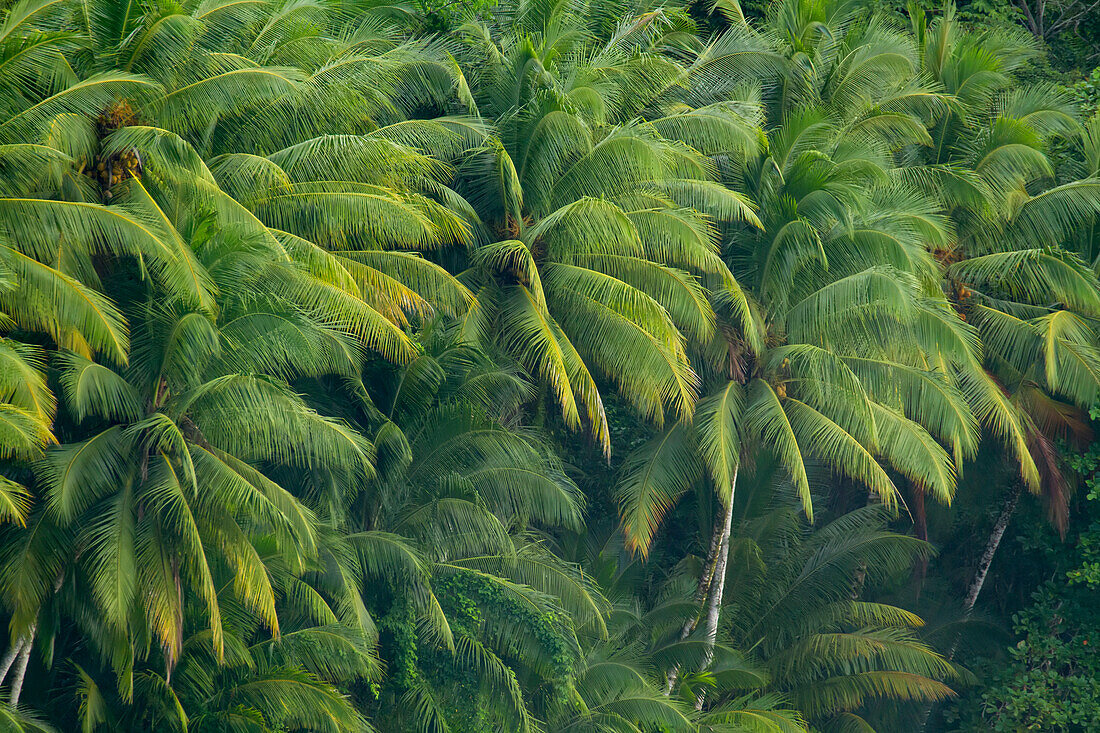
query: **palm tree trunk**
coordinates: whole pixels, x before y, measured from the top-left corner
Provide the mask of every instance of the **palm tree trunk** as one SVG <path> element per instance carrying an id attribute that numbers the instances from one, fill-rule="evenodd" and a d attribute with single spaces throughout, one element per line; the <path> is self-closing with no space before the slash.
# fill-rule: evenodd
<path id="1" fill-rule="evenodd" d="M 926 496 L 923 487 L 914 483 L 911 487 L 911 510 L 913 521 L 914 534 L 919 539 L 928 542 L 928 532 L 926 508 Z M 917 599 L 919 599 L 929 567 L 929 561 L 927 556 L 923 555 L 914 565 L 912 576 L 916 586 L 915 590 Z"/>
<path id="2" fill-rule="evenodd" d="M 1022 489 L 1022 484 L 1018 483 L 1009 493 L 988 538 L 985 549 L 980 559 L 974 575 L 969 585 L 963 603 L 963 618 L 968 617 L 972 612 L 983 586 L 993 559 L 1017 505 Z M 953 660 L 958 644 L 959 638 L 957 633 L 946 656 L 947 661 Z"/>
<path id="3" fill-rule="evenodd" d="M 924 489 L 920 485 L 912 484 L 911 498 L 914 533 L 917 538 L 923 541 L 928 541 L 928 532 L 925 493 Z"/>
<path id="4" fill-rule="evenodd" d="M 701 606 L 706 598 L 714 575 L 714 570 L 722 536 L 723 524 L 715 522 L 706 562 L 702 571 L 693 601 L 695 605 Z M 683 623 L 678 639 L 683 642 L 695 629 L 699 618 L 698 613 Z M 667 674 L 664 692 L 665 697 L 670 695 L 678 676 L 679 665 L 675 665 Z"/>
<path id="5" fill-rule="evenodd" d="M 995 522 L 963 602 L 963 618 L 968 617 L 972 612 L 983 586 L 993 559 L 1017 505 L 1022 491 L 1022 484 L 1017 483 L 1005 499 L 1002 509 Z M 959 642 L 959 635 L 957 632 L 946 655 L 946 661 L 953 661 Z M 934 704 L 928 704 L 923 711 L 923 719 L 922 730 L 927 730 Z"/>
<path id="6" fill-rule="evenodd" d="M 964 600 L 963 609 L 965 616 L 970 614 L 983 587 L 989 568 L 1017 505 L 1022 489 L 1021 485 L 1017 484 L 1007 497 L 988 539 L 985 550 L 980 559 L 973 578 L 969 586 Z"/>
<path id="7" fill-rule="evenodd" d="M 707 667 L 713 659 L 713 653 L 716 640 L 726 573 L 732 523 L 733 507 L 737 475 L 735 470 L 731 484 L 730 497 L 724 512 L 721 536 L 710 591 L 705 624 L 705 640 L 703 668 Z M 696 710 L 702 710 L 705 694 L 701 691 L 695 702 Z"/>
<path id="8" fill-rule="evenodd" d="M 0 661 L 0 686 L 4 682 L 11 667 L 16 657 L 23 645 L 23 640 L 21 637 L 11 646 Z"/>
<path id="9" fill-rule="evenodd" d="M 10 703 L 12 707 L 17 706 L 20 696 L 33 645 L 36 626 L 32 624 L 27 637 L 22 646 L 13 673 L 13 678 L 11 690 Z"/>

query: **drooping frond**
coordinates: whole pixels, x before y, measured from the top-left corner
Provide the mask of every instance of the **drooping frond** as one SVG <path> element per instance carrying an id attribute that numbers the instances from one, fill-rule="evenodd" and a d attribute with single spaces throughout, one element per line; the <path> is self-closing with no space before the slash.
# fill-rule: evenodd
<path id="1" fill-rule="evenodd" d="M 646 555 L 655 532 L 664 516 L 680 496 L 687 491 L 698 475 L 698 459 L 687 427 L 677 424 L 667 429 L 628 455 L 623 465 L 616 490 L 621 518 L 629 547 Z"/>
<path id="2" fill-rule="evenodd" d="M 790 475 L 808 517 L 812 520 L 813 512 L 809 484 L 803 452 L 793 426 L 778 396 L 772 386 L 763 380 L 755 379 L 749 385 L 745 413 L 746 424 L 761 440 L 762 444 L 774 450 L 783 467 Z"/>

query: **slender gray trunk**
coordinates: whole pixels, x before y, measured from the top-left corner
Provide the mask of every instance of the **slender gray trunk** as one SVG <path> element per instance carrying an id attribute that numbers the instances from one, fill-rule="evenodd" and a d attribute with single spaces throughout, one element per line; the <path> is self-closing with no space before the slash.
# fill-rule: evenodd
<path id="1" fill-rule="evenodd" d="M 1016 484 L 1007 497 L 990 533 L 987 543 L 966 593 L 963 604 L 963 619 L 967 618 L 972 612 L 983 586 L 993 559 L 1016 508 L 1022 491 L 1022 484 Z M 927 730 L 934 704 L 929 704 L 924 707 L 922 730 Z M 947 661 L 952 661 L 957 651 L 959 637 L 957 633 L 946 655 Z"/>
<path id="2" fill-rule="evenodd" d="M 706 668 L 712 662 L 719 620 L 727 566 L 737 474 L 736 469 L 731 482 L 730 497 L 723 516 L 722 532 L 711 584 L 705 623 L 705 637 L 704 658 L 702 667 Z M 700 692 L 695 704 L 696 710 L 701 710 L 704 702 L 705 692 Z"/>
<path id="3" fill-rule="evenodd" d="M 967 618 L 972 612 L 983 586 L 993 559 L 1017 505 L 1022 489 L 1022 484 L 1017 484 L 1010 492 L 1006 498 L 1001 511 L 992 529 L 963 601 L 963 619 Z M 947 661 L 953 660 L 959 640 L 957 633 L 946 656 Z"/>
<path id="4" fill-rule="evenodd" d="M 0 686 L 4 682 L 11 667 L 24 642 L 20 637 L 8 650 L 0 661 Z"/>
<path id="5" fill-rule="evenodd" d="M 988 571 L 1018 503 L 1019 498 L 1022 491 L 1022 486 L 1017 484 L 1006 499 L 1001 511 L 993 527 L 987 542 L 986 547 L 980 559 L 973 578 L 969 586 L 964 600 L 963 609 L 965 615 L 969 615 L 972 611 L 986 579 Z"/>
<path id="6" fill-rule="evenodd" d="M 17 706 L 20 696 L 30 656 L 33 646 L 36 629 L 36 625 L 32 624 L 27 637 L 22 646 L 13 673 L 10 702 L 12 707 Z"/>
<path id="7" fill-rule="evenodd" d="M 703 568 L 693 600 L 695 606 L 702 606 L 709 591 L 713 577 L 722 535 L 722 523 L 715 522 L 706 562 Z M 697 612 L 682 625 L 678 639 L 682 641 L 688 638 L 697 626 L 699 616 Z M 667 674 L 664 693 L 666 697 L 670 695 L 678 676 L 679 665 L 675 665 Z"/>

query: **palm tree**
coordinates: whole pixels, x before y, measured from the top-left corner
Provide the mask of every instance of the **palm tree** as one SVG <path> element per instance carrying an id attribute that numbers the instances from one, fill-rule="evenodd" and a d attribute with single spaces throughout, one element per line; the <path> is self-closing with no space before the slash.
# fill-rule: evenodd
<path id="1" fill-rule="evenodd" d="M 888 725 L 875 706 L 916 707 L 946 697 L 957 670 L 915 638 L 916 616 L 871 600 L 929 548 L 883 528 L 905 496 L 951 501 L 957 473 L 989 431 L 1016 464 L 1019 490 L 1044 490 L 1055 521 L 1062 517 L 1054 440 L 1073 436 L 1100 386 L 1095 236 L 1099 123 L 1082 130 L 1056 90 L 1019 79 L 1030 44 L 997 32 L 963 33 L 950 10 L 932 23 L 914 9 L 908 31 L 851 0 L 779 0 L 755 27 L 733 2 L 714 3 L 708 38 L 689 3 L 509 1 L 445 38 L 420 38 L 421 20 L 402 5 L 294 0 L 148 2 L 19 0 L 0 14 L 0 598 L 11 637 L 0 656 L 1 728 L 48 730 L 26 707 L 75 693 L 80 705 L 48 712 L 62 729 L 332 730 L 808 731 Z M 617 487 L 623 536 L 585 553 L 572 546 L 601 509 L 588 510 L 555 428 L 584 429 L 609 459 L 608 389 L 645 421 L 653 438 L 627 448 Z M 709 546 L 662 579 L 642 565 L 675 503 L 691 492 L 711 526 Z M 868 506 L 834 518 L 819 498 L 838 481 L 870 491 Z M 1056 170 L 1046 152 L 1054 140 L 1072 151 Z M 965 603 L 981 591 L 981 567 Z"/>
<path id="2" fill-rule="evenodd" d="M 218 213 L 218 225 L 254 226 L 256 236 L 280 240 L 296 259 L 318 258 L 309 245 L 346 250 L 342 286 L 383 314 L 360 326 L 369 345 L 396 359 L 409 358 L 411 346 L 399 331 L 407 313 L 431 310 L 423 297 L 432 287 L 444 310 L 460 308 L 470 296 L 437 267 L 396 248 L 429 248 L 467 236 L 461 218 L 425 194 L 447 198 L 438 180 L 447 167 L 406 147 L 438 140 L 458 145 L 463 138 L 478 135 L 468 125 L 406 121 L 395 110 L 393 119 L 363 117 L 362 95 L 366 86 L 377 104 L 387 108 L 383 79 L 364 79 L 355 69 L 373 68 L 412 97 L 411 79 L 423 79 L 423 94 L 434 94 L 431 53 L 366 40 L 330 48 L 335 27 L 304 25 L 272 5 L 250 10 L 270 15 L 264 26 L 221 17 L 223 8 L 197 8 L 192 15 L 133 16 L 134 29 L 109 29 L 93 26 L 117 16 L 110 13 L 87 18 L 86 34 L 103 45 L 134 37 L 124 50 L 105 45 L 82 69 L 92 76 L 60 89 L 34 106 L 13 100 L 17 112 L 3 125 L 9 141 L 38 153 L 9 200 L 5 231 L 10 240 L 38 242 L 31 255 L 40 261 L 58 257 L 55 232 L 64 217 L 63 239 L 76 256 L 88 248 L 110 248 L 118 254 L 147 257 L 153 276 L 209 309 L 211 294 L 195 278 L 179 239 L 156 228 L 171 205 L 166 196 L 205 199 Z M 302 34 L 295 43 L 336 57 L 306 77 L 303 70 L 271 69 L 246 56 L 224 52 L 236 43 L 261 55 L 269 42 L 290 39 L 249 37 L 267 30 Z M 77 314 L 86 338 L 110 339 L 116 358 L 125 348 L 108 308 L 103 314 Z M 282 137 L 265 140 L 254 131 L 234 146 L 233 120 L 266 119 Z M 102 72 L 94 65 L 116 63 L 118 55 L 135 54 L 121 65 L 147 73 L 155 79 Z M 194 43 L 173 45 L 158 36 L 176 25 L 198 35 Z M 339 122 L 337 109 L 318 109 L 325 100 L 344 105 L 343 112 L 359 122 L 343 124 L 340 136 L 325 127 Z M 178 55 L 141 60 L 140 49 L 161 50 Z M 318 12 L 304 6 L 285 10 L 291 16 Z M 312 122 L 303 108 L 324 113 Z M 323 225 L 317 219 L 318 206 L 327 211 Z M 410 301 L 403 309 L 386 299 Z"/>
<path id="3" fill-rule="evenodd" d="M 445 329 L 426 332 L 423 354 L 407 366 L 376 378 L 371 385 L 378 477 L 361 496 L 344 495 L 344 535 L 335 556 L 350 559 L 349 574 L 362 579 L 368 611 L 378 620 L 383 658 L 393 673 L 369 707 L 386 729 L 405 730 L 462 725 L 464 720 L 511 730 L 533 730 L 548 707 L 570 701 L 577 696 L 575 673 L 579 630 L 604 636 L 605 601 L 579 572 L 549 552 L 545 530 L 581 527 L 582 498 L 537 433 L 510 424 L 520 404 L 529 398 L 530 386 L 517 372 L 500 367 Z M 365 589 L 380 584 L 390 589 L 389 594 Z"/>
<path id="4" fill-rule="evenodd" d="M 890 510 L 877 503 L 812 527 L 805 519 L 796 496 L 783 483 L 776 461 L 759 461 L 745 476 L 731 536 L 731 555 L 726 580 L 731 608 L 714 642 L 704 633 L 681 634 L 698 615 L 697 570 L 690 559 L 675 569 L 654 595 L 639 599 L 637 577 L 641 563 L 615 533 L 602 542 L 591 537 L 563 551 L 586 567 L 615 606 L 609 623 L 611 642 L 593 644 L 586 662 L 618 684 L 593 685 L 614 694 L 634 680 L 639 709 L 657 714 L 664 699 L 668 716 L 691 708 L 705 689 L 709 705 L 691 718 L 696 730 L 843 730 L 845 725 L 874 729 L 877 703 L 906 712 L 916 721 L 921 702 L 953 695 L 947 684 L 960 679 L 960 672 L 915 636 L 922 620 L 906 610 L 873 599 L 906 575 L 914 559 L 932 552 L 925 542 L 887 530 Z M 678 670 L 675 686 L 667 692 L 653 688 L 665 686 L 668 669 Z M 863 570 L 858 588 L 854 578 Z"/>
<path id="5" fill-rule="evenodd" d="M 807 461 L 814 460 L 863 485 L 889 505 L 898 501 L 890 468 L 946 503 L 954 493 L 956 466 L 975 452 L 978 440 L 977 408 L 996 414 L 999 404 L 990 382 L 981 380 L 977 339 L 939 291 L 938 270 L 925 244 L 948 240 L 949 230 L 934 201 L 897 176 L 896 154 L 912 140 L 927 138 L 920 115 L 941 100 L 916 84 L 915 48 L 897 58 L 906 40 L 876 21 L 853 25 L 850 6 L 823 4 L 814 11 L 794 3 L 777 7 L 773 20 L 791 43 L 771 52 L 789 59 L 774 104 L 780 120 L 768 133 L 766 150 L 748 160 L 738 178 L 746 193 L 761 203 L 763 229 L 727 228 L 727 258 L 743 283 L 751 287 L 767 327 L 762 349 L 732 349 L 711 367 L 712 396 L 701 404 L 694 424 L 676 425 L 642 448 L 627 463 L 619 493 L 629 542 L 645 549 L 665 511 L 691 486 L 705 465 L 723 503 L 697 593 L 711 638 L 717 631 L 732 508 L 728 498 L 741 458 L 761 451 L 778 455 L 812 519 Z M 825 62 L 811 78 L 799 64 L 800 54 L 817 53 Z M 766 42 L 745 25 L 728 31 L 746 44 Z M 838 25 L 836 34 L 820 33 L 825 17 Z"/>
<path id="6" fill-rule="evenodd" d="M 41 464 L 33 514 L 27 492 L 5 478 L 6 515 L 30 526 L 7 528 L 5 594 L 15 634 L 15 702 L 37 634 L 47 633 L 50 649 L 57 626 L 39 627 L 39 617 L 75 612 L 82 631 L 117 674 L 118 697 L 134 698 L 134 661 L 158 646 L 165 683 L 183 656 L 185 601 L 201 598 L 212 654 L 220 663 L 226 655 L 223 607 L 241 605 L 272 633 L 280 633 L 279 594 L 256 544 L 274 532 L 276 553 L 298 577 L 319 558 L 314 513 L 254 466 L 318 471 L 345 485 L 371 476 L 372 446 L 345 426 L 316 414 L 282 380 L 329 373 L 358 381 L 364 346 L 400 361 L 415 351 L 402 326 L 434 311 L 415 286 L 462 299 L 462 288 L 437 267 L 405 253 L 367 250 L 396 241 L 360 231 L 356 253 L 335 257 L 301 234 L 325 244 L 350 242 L 334 225 L 321 232 L 310 225 L 309 200 L 343 199 L 353 213 L 358 202 L 406 221 L 393 232 L 427 244 L 460 227 L 428 198 L 387 188 L 400 175 L 433 177 L 422 155 L 403 173 L 381 171 L 411 151 L 385 136 L 416 135 L 424 126 L 381 133 L 376 140 L 334 140 L 300 128 L 293 147 L 265 165 L 275 177 L 268 188 L 233 186 L 248 174 L 240 159 L 211 159 L 225 188 L 191 146 L 179 136 L 219 119 L 285 103 L 267 87 L 238 84 L 272 75 L 243 57 L 235 69 L 219 67 L 213 45 L 230 41 L 213 9 L 149 8 L 129 26 L 111 27 L 123 14 L 82 15 L 82 28 L 101 53 L 82 57 L 68 35 L 51 32 L 58 19 L 49 5 L 24 3 L 10 9 L 5 27 L 8 58 L 22 76 L 6 109 L 7 165 L 22 164 L 21 175 L 5 177 L 3 225 L 5 275 L 5 308 L 18 328 L 41 332 L 65 350 L 58 359 L 70 434 Z M 6 338 L 5 413 L 4 455 L 31 460 L 52 440 L 53 397 L 44 385 L 40 352 Z M 334 148 L 359 150 L 357 174 L 334 188 L 313 182 Z M 232 582 L 231 598 L 217 591 L 216 575 Z M 125 301 L 116 305 L 96 292 L 101 286 Z M 207 43 L 170 43 L 193 32 Z M 160 85 L 128 71 L 157 75 Z M 320 91 L 339 97 L 339 83 Z"/>
<path id="7" fill-rule="evenodd" d="M 498 345 L 536 376 L 570 428 L 586 427 L 606 454 L 610 447 L 598 382 L 608 380 L 642 416 L 657 423 L 691 416 L 698 386 L 688 355 L 688 344 L 706 344 L 715 332 L 714 298 L 721 298 L 747 332 L 755 333 L 749 306 L 732 275 L 717 255 L 715 222 L 759 223 L 747 200 L 719 184 L 715 156 L 739 157 L 757 148 L 759 111 L 752 95 L 718 101 L 694 86 L 696 71 L 646 47 L 653 25 L 647 19 L 622 24 L 612 36 L 589 39 L 583 15 L 561 7 L 507 6 L 503 16 L 519 19 L 508 27 L 467 27 L 462 60 L 479 112 L 496 120 L 494 138 L 470 155 L 458 169 L 457 187 L 478 214 L 485 230 L 462 279 L 476 294 L 476 303 L 463 322 L 468 332 Z"/>
<path id="8" fill-rule="evenodd" d="M 59 347 L 65 415 L 73 424 L 39 469 L 39 503 L 26 530 L 9 527 L 4 590 L 19 642 L 13 646 L 20 683 L 38 633 L 52 650 L 58 627 L 38 620 L 72 615 L 95 654 L 79 681 L 87 727 L 143 713 L 139 705 L 116 714 L 104 700 L 143 698 L 150 717 L 218 729 L 242 714 L 258 726 L 310 726 L 327 715 L 339 730 L 357 728 L 360 721 L 330 686 L 351 674 L 320 667 L 317 658 L 263 651 L 292 637 L 322 639 L 334 622 L 360 640 L 356 657 L 373 670 L 372 623 L 359 596 L 359 577 L 402 577 L 402 559 L 427 568 L 414 549 L 387 553 L 388 534 L 356 521 L 349 536 L 330 537 L 316 519 L 353 500 L 373 474 L 373 447 L 345 424 L 317 414 L 285 381 L 338 378 L 363 400 L 363 348 L 399 363 L 413 361 L 417 349 L 405 329 L 440 312 L 456 315 L 471 298 L 443 269 L 399 247 L 430 248 L 467 237 L 463 216 L 444 208 L 446 165 L 404 145 L 434 140 L 460 147 L 481 134 L 475 124 L 408 122 L 381 92 L 385 88 L 411 106 L 454 96 L 454 74 L 430 50 L 363 35 L 333 47 L 341 25 L 319 8 L 253 8 L 248 19 L 221 8 L 148 8 L 138 17 L 105 10 L 78 23 L 98 53 L 66 56 L 65 38 L 43 35 L 56 18 L 41 6 L 24 4 L 10 11 L 7 31 L 44 42 L 34 69 L 65 64 L 72 72 L 13 101 L 6 129 L 17 153 L 38 165 L 12 181 L 3 225 L 14 288 L 6 301 L 18 324 L 44 331 Z M 497 489 L 499 518 L 445 493 L 418 505 L 419 515 L 373 518 L 426 543 L 445 512 L 496 539 L 517 521 L 576 522 L 575 499 L 557 485 L 542 453 L 499 430 L 487 437 L 462 401 L 448 403 L 452 428 L 493 450 L 473 491 Z M 503 566 L 525 583 L 571 589 L 568 569 L 555 570 L 535 543 L 526 540 L 475 554 L 434 556 L 439 585 L 477 578 L 542 608 L 554 601 L 481 568 Z M 5 455 L 34 458 L 49 440 L 53 407 L 34 348 L 5 341 L 5 359 L 20 368 L 3 393 L 22 432 L 4 440 Z M 493 660 L 492 641 L 435 617 L 458 663 L 481 667 Z M 458 491 L 437 450 L 406 466 L 439 491 Z M 298 44 L 308 70 L 269 66 L 272 40 Z M 273 123 L 267 135 L 242 137 L 241 125 L 255 114 Z M 4 484 L 12 493 L 10 516 L 21 521 L 31 510 L 14 484 Z M 221 679 L 194 686 L 192 674 L 225 664 Z M 598 606 L 579 585 L 569 593 L 599 619 Z M 116 692 L 102 692 L 101 667 L 114 668 Z M 312 620 L 299 631 L 284 628 L 292 611 Z M 299 704 L 291 711 L 277 699 L 296 690 Z M 95 293 L 100 286 L 123 300 L 114 304 Z M 363 116 L 365 98 L 375 101 L 375 119 Z M 492 388 L 491 373 L 467 390 Z M 204 622 L 192 629 L 184 621 L 195 612 Z M 338 488 L 335 504 L 317 489 Z M 159 660 L 160 673 L 134 667 Z M 527 495 L 507 484 L 526 478 Z"/>
<path id="9" fill-rule="evenodd" d="M 243 56 L 225 53 L 226 43 L 267 55 L 266 46 L 250 33 L 296 33 L 297 42 L 342 55 L 342 65 L 377 66 L 354 52 L 394 53 L 385 76 L 395 84 L 413 68 L 429 87 L 431 59 L 389 41 L 374 43 L 367 37 L 334 50 L 327 44 L 338 25 L 301 25 L 299 16 L 318 18 L 319 8 L 252 7 L 244 17 L 227 7 L 146 7 L 135 16 L 107 6 L 70 24 L 71 4 L 22 2 L 8 10 L 2 34 L 7 118 L 2 122 L 5 178 L 0 228 L 5 326 L 42 335 L 60 347 L 123 366 L 129 357 L 129 328 L 117 305 L 98 292 L 101 281 L 139 262 L 138 278 L 150 277 L 170 298 L 213 318 L 223 306 L 211 273 L 198 263 L 193 246 L 208 238 L 210 228 L 233 229 L 235 238 L 260 240 L 249 256 L 256 257 L 266 248 L 274 261 L 294 262 L 293 267 L 269 268 L 267 286 L 287 297 L 225 324 L 235 339 L 263 331 L 275 338 L 290 339 L 341 373 L 358 358 L 348 336 L 394 360 L 407 360 L 415 349 L 401 327 L 435 310 L 418 290 L 443 309 L 461 308 L 470 295 L 441 269 L 408 252 L 377 250 L 394 242 L 355 226 L 351 251 L 332 257 L 316 244 L 349 243 L 348 232 L 330 215 L 325 232 L 312 228 L 310 211 L 319 201 L 333 210 L 339 200 L 352 219 L 365 209 L 380 213 L 403 241 L 429 245 L 462 227 L 438 205 L 397 182 L 404 177 L 430 188 L 439 166 L 405 148 L 402 142 L 447 133 L 443 126 L 416 123 L 385 127 L 364 119 L 349 90 L 331 64 L 315 78 L 281 68 L 274 72 Z M 272 121 L 279 105 L 306 104 L 286 97 L 298 78 L 317 99 L 341 99 L 372 139 L 298 126 L 293 138 L 269 142 L 274 161 L 249 153 L 211 158 L 212 170 L 172 129 L 188 134 L 198 123 L 206 132 L 199 149 L 212 150 L 212 126 L 222 119 L 257 114 Z M 29 461 L 52 441 L 53 397 L 42 379 L 43 357 L 37 347 L 4 339 L 4 456 Z M 6 475 L 2 483 L 5 517 L 22 522 L 29 508 L 26 490 Z M 347 180 L 327 185 L 328 162 L 339 154 L 344 156 Z M 321 320 L 322 332 L 306 337 L 296 320 Z M 379 79 L 362 86 L 381 104 Z M 97 50 L 92 55 L 71 29 L 78 27 Z M 281 343 L 260 347 L 276 362 Z M 248 210 L 227 193 L 233 193 L 253 208 Z M 267 227 L 258 216 L 289 231 Z M 267 364 L 281 374 L 290 366 Z M 96 258 L 111 254 L 109 266 Z M 222 285 L 234 278 L 225 270 Z"/>
<path id="10" fill-rule="evenodd" d="M 129 364 L 120 371 L 70 351 L 58 354 L 65 407 L 78 438 L 48 451 L 39 468 L 38 485 L 43 503 L 26 529 L 10 527 L 5 560 L 6 600 L 20 627 L 33 638 L 37 614 L 53 595 L 91 599 L 99 617 L 86 631 L 105 649 L 115 649 L 113 666 L 119 674 L 123 697 L 130 697 L 132 656 L 146 633 L 160 646 L 168 675 L 181 654 L 185 596 L 202 599 L 214 654 L 225 655 L 222 604 L 214 578 L 218 569 L 229 573 L 238 601 L 276 634 L 279 630 L 275 593 L 254 542 L 270 534 L 277 540 L 274 550 L 298 573 L 317 556 L 315 514 L 288 491 L 255 468 L 256 463 L 326 471 L 348 483 L 360 481 L 371 474 L 371 444 L 337 421 L 320 416 L 277 378 L 281 370 L 307 371 L 350 357 L 349 344 L 273 297 L 265 310 L 247 292 L 253 287 L 258 298 L 271 284 L 264 272 L 269 251 L 241 247 L 231 232 L 205 237 L 200 226 L 191 240 L 213 283 L 232 276 L 236 295 L 254 309 L 239 309 L 227 298 L 218 319 L 180 305 L 137 303 L 133 309 L 133 347 Z M 312 327 L 313 350 L 280 337 L 278 330 L 249 331 L 279 317 L 305 333 Z M 253 278 L 241 278 L 237 267 L 224 268 L 227 258 L 252 269 Z"/>
<path id="11" fill-rule="evenodd" d="M 969 613 L 980 593 L 987 571 L 1023 486 L 1044 496 L 1052 523 L 1065 530 L 1068 489 L 1057 462 L 1055 440 L 1087 440 L 1085 412 L 1092 406 L 1100 389 L 1100 362 L 1096 326 L 1100 289 L 1085 257 L 1091 257 L 1089 235 L 1100 209 L 1100 183 L 1086 153 L 1083 167 L 1069 172 L 1081 178 L 1057 178 L 1047 153 L 1050 142 L 1058 136 L 1080 137 L 1083 150 L 1093 144 L 1093 132 L 1079 127 L 1070 104 L 1061 92 L 1043 84 L 1021 83 L 1018 70 L 1036 51 L 1029 39 L 1000 33 L 966 34 L 960 30 L 950 5 L 943 17 L 929 24 L 922 13 L 912 14 L 916 37 L 922 41 L 922 65 L 959 103 L 941 117 L 931 131 L 937 144 L 923 152 L 924 170 L 933 177 L 956 232 L 955 240 L 935 253 L 945 272 L 945 292 L 980 334 L 984 350 L 983 367 L 1004 395 L 1016 425 L 1008 449 L 1026 468 L 1021 485 L 1010 490 L 963 601 L 964 613 Z"/>
<path id="12" fill-rule="evenodd" d="M 959 679 L 959 674 L 948 662 L 918 640 L 914 631 L 922 621 L 899 607 L 861 600 L 895 578 L 904 576 L 916 556 L 930 552 L 928 547 L 918 540 L 886 531 L 889 514 L 883 507 L 874 505 L 849 513 L 810 532 L 793 511 L 781 511 L 748 522 L 739 551 L 762 557 L 760 565 L 740 564 L 729 584 L 743 611 L 734 618 L 727 642 L 735 648 L 752 650 L 762 660 L 769 679 L 768 691 L 782 692 L 810 721 L 824 729 L 860 723 L 869 702 L 878 699 L 903 708 L 905 701 L 921 702 L 940 700 L 953 694 L 945 683 Z M 853 589 L 852 577 L 861 572 L 861 587 Z M 920 707 L 913 705 L 911 713 L 917 716 Z M 861 721 L 873 726 L 873 719 Z"/>
<path id="13" fill-rule="evenodd" d="M 668 582 L 650 599 L 639 596 L 639 579 L 643 561 L 626 548 L 619 533 L 591 528 L 584 534 L 565 537 L 559 552 L 579 563 L 612 603 L 607 639 L 582 634 L 583 655 L 577 687 L 584 704 L 572 709 L 559 709 L 549 716 L 556 729 L 583 731 L 639 731 L 654 727 L 677 731 L 729 732 L 749 730 L 806 733 L 805 723 L 799 712 L 787 705 L 783 696 L 762 691 L 768 677 L 759 664 L 725 644 L 711 644 L 699 637 L 681 638 L 680 623 L 697 612 L 698 602 L 690 599 L 684 575 Z M 699 689 L 707 688 L 739 693 L 701 714 L 692 709 Z M 681 676 L 678 694 L 671 697 L 665 688 L 665 673 L 670 667 L 692 671 Z M 694 673 L 710 664 L 702 661 L 709 654 L 716 659 L 707 672 Z"/>
<path id="14" fill-rule="evenodd" d="M 145 6 L 136 15 L 108 5 L 89 15 L 70 3 L 16 2 L 6 13 L 0 44 L 6 116 L 0 125 L 4 174 L 0 221 L 0 301 L 5 327 L 40 333 L 59 346 L 124 364 L 128 353 L 128 330 L 117 307 L 97 291 L 104 266 L 95 259 L 105 252 L 120 260 L 139 257 L 142 271 L 177 298 L 213 314 L 217 295 L 179 231 L 178 206 L 200 206 L 190 214 L 246 230 L 312 271 L 316 285 L 298 293 L 298 307 L 324 316 L 392 360 L 408 360 L 415 349 L 402 330 L 410 317 L 461 310 L 471 296 L 439 267 L 393 245 L 421 248 L 465 237 L 462 219 L 428 197 L 448 198 L 438 181 L 445 168 L 405 146 L 431 142 L 457 149 L 478 130 L 467 123 L 409 121 L 384 93 L 411 104 L 414 98 L 453 99 L 456 76 L 440 54 L 371 35 L 340 36 L 341 16 L 312 5 L 283 8 L 269 5 Z M 26 459 L 51 442 L 52 398 L 41 379 L 41 353 L 9 339 L 4 341 L 4 456 Z M 272 43 L 294 40 L 306 68 L 269 67 Z M 26 513 L 24 490 L 4 478 L 4 516 L 18 520 Z M 245 146 L 232 147 L 245 120 L 271 121 L 270 138 L 248 134 Z M 209 159 L 210 166 L 173 132 L 187 136 Z M 336 259 L 318 250 L 319 245 L 347 250 Z M 317 206 L 328 210 L 325 227 L 317 229 Z M 335 159 L 344 168 L 340 180 L 330 181 Z M 376 114 L 363 115 L 368 96 Z M 386 224 L 364 229 L 367 219 Z M 344 135 L 329 134 L 334 123 Z"/>

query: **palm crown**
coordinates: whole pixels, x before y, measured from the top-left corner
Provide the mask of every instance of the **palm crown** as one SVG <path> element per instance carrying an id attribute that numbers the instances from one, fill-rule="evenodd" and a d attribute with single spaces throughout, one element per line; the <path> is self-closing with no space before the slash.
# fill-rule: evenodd
<path id="1" fill-rule="evenodd" d="M 496 118 L 495 141 L 474 153 L 458 171 L 459 188 L 484 222 L 486 240 L 471 254 L 471 269 L 461 277 L 478 297 L 465 321 L 472 333 L 488 334 L 548 386 L 549 396 L 570 427 L 585 425 L 606 452 L 610 447 L 598 382 L 609 381 L 640 414 L 658 423 L 691 416 L 699 381 L 687 352 L 692 345 L 707 345 L 716 334 L 716 307 L 727 310 L 737 328 L 755 335 L 749 303 L 718 253 L 716 223 L 760 223 L 742 196 L 720 185 L 716 156 L 739 158 L 758 146 L 759 107 L 751 94 L 732 102 L 705 88 L 696 71 L 653 51 L 655 19 L 623 24 L 607 42 L 591 41 L 581 15 L 560 7 L 517 7 L 516 21 L 507 33 L 484 27 L 469 27 L 459 59 L 466 59 L 479 110 Z"/>

